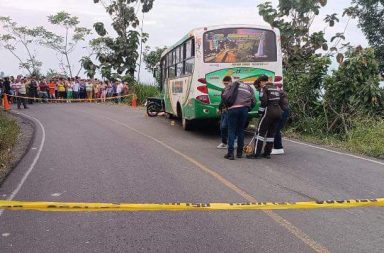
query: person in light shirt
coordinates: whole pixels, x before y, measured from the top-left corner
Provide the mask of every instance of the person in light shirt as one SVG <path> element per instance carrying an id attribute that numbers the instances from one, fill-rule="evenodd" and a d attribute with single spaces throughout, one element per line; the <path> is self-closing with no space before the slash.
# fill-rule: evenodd
<path id="1" fill-rule="evenodd" d="M 18 96 L 17 101 L 17 108 L 20 109 L 21 109 L 21 104 L 23 104 L 24 109 L 28 109 L 28 108 L 26 104 L 26 100 L 25 98 L 27 93 L 26 86 L 26 80 L 24 79 L 18 79 L 15 84 L 14 86 L 16 91 L 16 95 Z"/>
<path id="2" fill-rule="evenodd" d="M 121 101 L 121 97 L 124 86 L 122 82 L 119 82 L 116 88 L 117 97 L 118 97 L 117 101 L 120 105 Z"/>

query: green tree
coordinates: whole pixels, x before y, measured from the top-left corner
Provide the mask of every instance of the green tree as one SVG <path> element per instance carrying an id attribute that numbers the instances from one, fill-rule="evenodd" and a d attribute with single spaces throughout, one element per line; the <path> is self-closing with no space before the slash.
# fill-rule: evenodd
<path id="1" fill-rule="evenodd" d="M 85 72 L 90 79 L 93 79 L 95 77 L 97 68 L 98 66 L 94 64 L 90 58 L 91 57 L 83 57 L 80 61 L 85 71 Z"/>
<path id="2" fill-rule="evenodd" d="M 31 46 L 37 44 L 38 39 L 44 30 L 44 27 L 29 28 L 25 26 L 20 26 L 9 17 L 0 17 L 0 23 L 4 31 L 4 32 L 0 34 L 0 45 L 10 52 L 14 57 L 18 59 L 20 68 L 27 70 L 30 75 L 34 75 L 38 76 L 40 73 L 40 69 L 43 63 L 37 59 L 36 54 L 32 49 Z M 25 57 L 17 52 L 18 47 L 22 47 L 27 56 Z"/>
<path id="3" fill-rule="evenodd" d="M 271 26 L 279 28 L 281 35 L 282 50 L 283 54 L 284 78 L 284 88 L 288 93 L 292 111 L 291 117 L 295 123 L 299 131 L 306 131 L 307 127 L 307 122 L 318 116 L 322 111 L 321 102 L 323 79 L 327 72 L 330 64 L 330 60 L 329 55 L 322 56 L 321 50 L 328 50 L 328 44 L 324 36 L 324 31 L 312 31 L 311 27 L 319 13 L 321 8 L 326 5 L 326 1 L 322 0 L 315 0 L 311 1 L 303 0 L 294 1 L 288 0 L 279 0 L 279 4 L 277 8 L 272 7 L 272 3 L 268 2 L 258 5 L 259 9 L 259 13 Z M 326 17 L 325 22 L 332 26 L 338 21 L 337 15 L 333 14 Z"/>
<path id="4" fill-rule="evenodd" d="M 146 65 L 146 70 L 150 71 L 152 72 L 156 67 L 160 61 L 162 53 L 168 48 L 164 46 L 165 47 L 157 47 L 153 50 L 150 50 L 150 47 L 147 47 L 144 54 L 144 61 Z"/>
<path id="5" fill-rule="evenodd" d="M 88 36 L 91 32 L 91 30 L 84 27 L 79 26 L 80 22 L 77 17 L 73 16 L 66 12 L 62 11 L 48 17 L 49 22 L 54 25 L 60 27 L 64 30 L 64 35 L 60 35 L 53 32 L 47 31 L 44 32 L 41 37 L 41 44 L 46 46 L 65 58 L 66 64 L 64 64 L 61 58 L 61 65 L 63 66 L 64 74 L 69 74 L 69 76 L 73 77 L 73 65 L 71 64 L 69 56 L 80 42 L 85 40 L 86 36 Z M 78 75 L 81 70 L 79 70 L 77 74 Z"/>
<path id="6" fill-rule="evenodd" d="M 348 15 L 352 17 L 358 17 L 359 21 L 359 25 L 366 36 L 371 47 L 375 48 L 375 52 L 378 62 L 379 60 L 379 66 L 381 73 L 384 73 L 384 25 L 383 27 L 384 19 L 384 0 L 353 0 L 352 3 L 353 5 L 345 10 L 344 14 Z"/>
<path id="7" fill-rule="evenodd" d="M 268 2 L 258 5 L 259 9 L 259 13 L 264 19 L 268 23 L 273 27 L 280 28 L 283 56 L 283 63 L 285 67 L 292 66 L 296 64 L 300 65 L 307 59 L 316 53 L 321 48 L 328 50 L 327 42 L 324 37 L 324 32 L 320 31 L 311 33 L 310 29 L 315 19 L 319 14 L 320 8 L 326 5 L 326 0 L 314 0 L 310 1 L 304 0 L 293 1 L 289 0 L 279 0 L 279 4 L 277 8 L 273 8 L 272 3 Z M 325 21 L 331 24 L 338 21 L 336 13 L 328 16 Z"/>
<path id="8" fill-rule="evenodd" d="M 60 76 L 62 76 L 60 73 L 55 70 L 50 68 L 47 72 L 45 76 L 45 77 L 49 79 L 52 78 Z"/>
<path id="9" fill-rule="evenodd" d="M 142 13 L 147 13 L 152 9 L 154 0 L 94 0 L 95 3 L 99 3 L 103 5 L 106 11 L 112 17 L 112 26 L 117 35 L 116 38 L 109 37 L 104 25 L 101 21 L 94 24 L 94 28 L 100 37 L 93 40 L 91 44 L 95 50 L 96 54 L 96 58 L 100 64 L 85 64 L 88 66 L 97 66 L 104 78 L 111 79 L 118 79 L 133 80 L 137 62 L 139 55 L 138 50 L 140 43 L 145 43 L 148 38 L 148 34 L 138 32 L 137 29 L 140 23 L 137 14 L 140 9 Z"/>
<path id="10" fill-rule="evenodd" d="M 342 132 L 348 136 L 349 131 L 353 126 L 353 119 L 357 117 L 367 117 L 367 115 L 374 117 L 382 117 L 384 114 L 384 91 L 379 87 L 378 64 L 375 58 L 374 50 L 372 48 L 364 49 L 360 47 L 347 51 L 345 60 L 338 69 L 333 71 L 333 74 L 325 79 L 325 85 L 324 104 L 327 108 L 329 122 L 326 130 L 334 132 Z"/>
<path id="11" fill-rule="evenodd" d="M 156 74 L 156 80 L 159 85 L 160 81 L 159 77 L 160 79 L 159 71 L 155 71 L 160 61 L 162 53 L 168 48 L 166 47 L 157 47 L 153 50 L 149 50 L 151 49 L 148 47 L 147 47 L 144 54 L 144 62 L 146 66 L 146 70 L 147 70 L 152 73 Z"/>

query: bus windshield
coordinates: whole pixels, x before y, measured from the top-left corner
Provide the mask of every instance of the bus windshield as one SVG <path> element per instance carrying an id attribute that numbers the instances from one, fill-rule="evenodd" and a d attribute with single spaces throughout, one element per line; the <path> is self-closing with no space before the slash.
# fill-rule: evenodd
<path id="1" fill-rule="evenodd" d="M 273 31 L 253 28 L 226 28 L 217 30 L 209 31 L 204 34 L 204 62 L 209 63 L 229 63 L 252 62 L 277 62 L 277 57 L 276 36 Z"/>

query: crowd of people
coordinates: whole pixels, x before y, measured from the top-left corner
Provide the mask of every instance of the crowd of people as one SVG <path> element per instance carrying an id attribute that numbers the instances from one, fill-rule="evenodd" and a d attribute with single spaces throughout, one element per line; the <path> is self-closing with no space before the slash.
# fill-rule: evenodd
<path id="1" fill-rule="evenodd" d="M 256 128 L 252 144 L 251 153 L 247 154 L 247 159 L 271 158 L 271 154 L 284 154 L 284 150 L 282 144 L 281 131 L 288 118 L 289 110 L 287 95 L 283 90 L 282 85 L 276 85 L 269 82 L 268 76 L 262 75 L 255 81 L 254 86 L 259 92 L 259 98 L 261 103 L 258 111 L 260 118 L 259 124 Z M 230 75 L 223 78 L 224 89 L 221 95 L 221 102 L 220 106 L 221 116 L 221 133 L 222 141 L 217 148 L 228 149 L 228 153 L 223 157 L 230 160 L 235 160 L 235 148 L 237 158 L 242 158 L 244 149 L 244 134 L 249 112 L 255 107 L 256 101 L 254 91 L 250 85 L 237 81 L 233 83 Z M 237 138 L 237 143 L 234 142 Z"/>
<path id="2" fill-rule="evenodd" d="M 103 81 L 95 79 L 82 79 L 77 77 L 73 78 L 54 78 L 48 79 L 44 78 L 24 77 L 20 75 L 15 78 L 13 76 L 0 79 L 0 95 L 7 94 L 9 98 L 10 103 L 17 103 L 18 108 L 20 109 L 22 104 L 26 108 L 28 108 L 27 104 L 31 104 L 34 102 L 39 102 L 43 103 L 52 102 L 56 103 L 59 102 L 86 101 L 90 102 L 94 101 L 99 102 L 105 102 L 110 98 L 116 98 L 116 102 L 120 104 L 122 96 L 128 95 L 129 91 L 128 83 L 117 81 L 115 82 Z"/>

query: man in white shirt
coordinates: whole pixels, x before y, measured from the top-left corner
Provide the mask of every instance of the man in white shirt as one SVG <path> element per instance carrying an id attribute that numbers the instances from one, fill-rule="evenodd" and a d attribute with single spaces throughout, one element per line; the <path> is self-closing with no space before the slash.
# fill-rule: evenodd
<path id="1" fill-rule="evenodd" d="M 21 104 L 23 104 L 24 108 L 24 109 L 28 109 L 26 102 L 24 97 L 26 97 L 26 80 L 24 79 L 19 80 L 21 81 L 16 82 L 15 87 L 14 85 L 16 92 L 17 97 L 18 95 L 17 101 L 17 105 L 18 109 L 21 109 Z"/>
<path id="2" fill-rule="evenodd" d="M 118 99 L 118 102 L 120 105 L 121 101 L 121 97 L 124 86 L 122 82 L 118 82 L 120 83 L 117 85 L 116 91 Z"/>
<path id="3" fill-rule="evenodd" d="M 76 79 L 74 82 L 72 87 L 73 91 L 73 95 L 74 99 L 78 99 L 79 98 L 79 94 L 80 86 L 79 80 Z"/>

